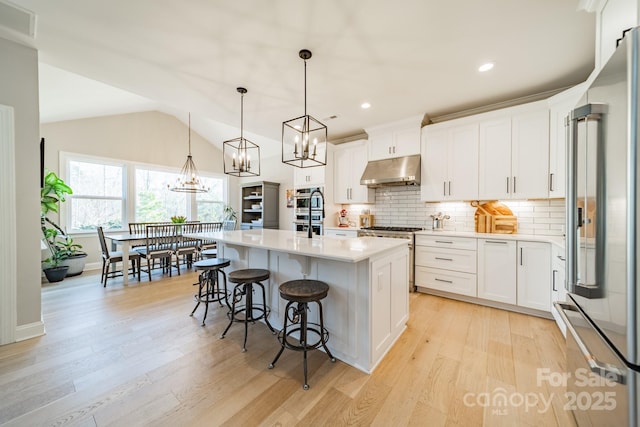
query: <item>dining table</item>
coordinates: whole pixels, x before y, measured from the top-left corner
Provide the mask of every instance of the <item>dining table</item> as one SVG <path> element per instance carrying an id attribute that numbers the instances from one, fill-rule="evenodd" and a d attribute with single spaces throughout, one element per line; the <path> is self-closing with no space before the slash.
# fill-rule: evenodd
<path id="1" fill-rule="evenodd" d="M 123 273 L 128 269 L 129 263 L 129 252 L 133 244 L 144 244 L 146 241 L 146 233 L 124 233 L 122 234 L 115 234 L 105 235 L 105 238 L 111 240 L 112 250 L 116 250 L 117 246 L 121 246 L 123 267 Z M 128 285 L 128 274 L 123 274 L 123 284 Z"/>

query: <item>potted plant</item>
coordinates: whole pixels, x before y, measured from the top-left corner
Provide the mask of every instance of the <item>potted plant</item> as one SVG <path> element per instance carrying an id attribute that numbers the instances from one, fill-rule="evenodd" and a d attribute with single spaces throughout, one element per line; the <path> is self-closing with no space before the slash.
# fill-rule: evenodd
<path id="1" fill-rule="evenodd" d="M 223 212 L 224 217 L 223 218 L 223 229 L 228 230 L 235 230 L 235 225 L 237 221 L 237 214 L 235 210 L 229 205 L 225 205 Z"/>
<path id="2" fill-rule="evenodd" d="M 74 242 L 72 238 L 66 235 L 62 229 L 51 219 L 47 216 L 49 212 L 58 212 L 58 207 L 60 202 L 64 202 L 66 195 L 73 193 L 72 189 L 61 180 L 54 172 L 48 171 L 45 177 L 44 185 L 41 191 L 41 225 L 43 236 L 51 255 L 44 261 L 43 267 L 47 269 L 63 266 L 67 266 L 65 275 L 75 275 L 80 274 L 84 268 L 86 253 L 80 250 L 82 246 Z M 45 270 L 45 275 L 49 278 Z"/>

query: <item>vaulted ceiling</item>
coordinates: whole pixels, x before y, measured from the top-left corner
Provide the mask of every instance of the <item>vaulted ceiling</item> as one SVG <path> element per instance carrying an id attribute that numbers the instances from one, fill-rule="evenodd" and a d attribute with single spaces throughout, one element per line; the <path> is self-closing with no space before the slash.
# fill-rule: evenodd
<path id="1" fill-rule="evenodd" d="M 249 133 L 279 140 L 282 122 L 304 114 L 304 63 L 297 52 L 305 47 L 314 53 L 307 66 L 308 113 L 328 125 L 330 140 L 360 133 L 368 127 L 423 114 L 433 117 L 573 85 L 585 80 L 593 69 L 595 15 L 578 10 L 578 0 L 399 0 L 395 1 L 357 0 L 225 0 L 122 0 L 100 1 L 72 0 L 11 0 L 37 15 L 37 35 L 34 42 L 39 51 L 41 66 L 41 115 L 43 122 L 148 109 L 169 111 L 185 121 L 187 110 L 212 133 L 206 137 L 218 144 L 239 126 L 240 100 L 235 87 L 246 86 L 244 125 Z M 477 67 L 488 60 L 496 63 L 493 70 L 479 74 Z M 364 101 L 371 103 L 371 108 L 364 110 L 360 106 Z"/>

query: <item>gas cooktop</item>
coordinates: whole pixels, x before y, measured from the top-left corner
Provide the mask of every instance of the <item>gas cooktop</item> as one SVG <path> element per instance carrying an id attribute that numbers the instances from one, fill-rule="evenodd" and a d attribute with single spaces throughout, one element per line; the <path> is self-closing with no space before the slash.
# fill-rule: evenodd
<path id="1" fill-rule="evenodd" d="M 414 227 L 404 227 L 384 226 L 375 226 L 371 227 L 365 227 L 361 229 L 363 230 L 380 231 L 385 231 L 406 232 L 411 232 L 422 231 L 423 229 L 424 228 Z"/>

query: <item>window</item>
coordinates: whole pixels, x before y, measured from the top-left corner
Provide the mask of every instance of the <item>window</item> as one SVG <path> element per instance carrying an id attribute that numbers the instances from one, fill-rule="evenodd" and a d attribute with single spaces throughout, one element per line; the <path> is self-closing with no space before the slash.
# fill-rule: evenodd
<path id="1" fill-rule="evenodd" d="M 225 181 L 220 178 L 203 177 L 203 182 L 211 190 L 207 193 L 196 193 L 196 205 L 197 219 L 203 222 L 221 222 L 224 218 L 223 212 L 226 198 L 225 196 L 224 187 Z"/>
<path id="2" fill-rule="evenodd" d="M 169 221 L 172 216 L 183 216 L 190 217 L 188 210 L 188 194 L 173 192 L 168 190 L 167 184 L 175 181 L 178 174 L 164 171 L 140 168 L 136 168 L 136 185 L 135 222 L 156 222 Z"/>
<path id="3" fill-rule="evenodd" d="M 146 222 L 169 221 L 172 216 L 184 215 L 191 220 L 208 221 L 223 221 L 223 209 L 226 204 L 226 193 L 227 181 L 226 176 L 202 175 L 202 179 L 211 190 L 207 193 L 180 193 L 169 191 L 167 184 L 174 182 L 179 172 L 162 167 L 66 153 L 61 154 L 61 175 L 74 192 L 61 207 L 61 221 L 70 233 L 94 230 L 99 226 L 109 230 L 126 230 L 128 222 Z"/>
<path id="4" fill-rule="evenodd" d="M 73 194 L 70 198 L 70 211 L 68 226 L 70 230 L 92 230 L 101 225 L 106 229 L 121 229 L 125 220 L 124 201 L 124 191 L 123 187 L 125 171 L 124 165 L 112 164 L 87 160 L 68 160 L 68 184 L 73 190 Z"/>

